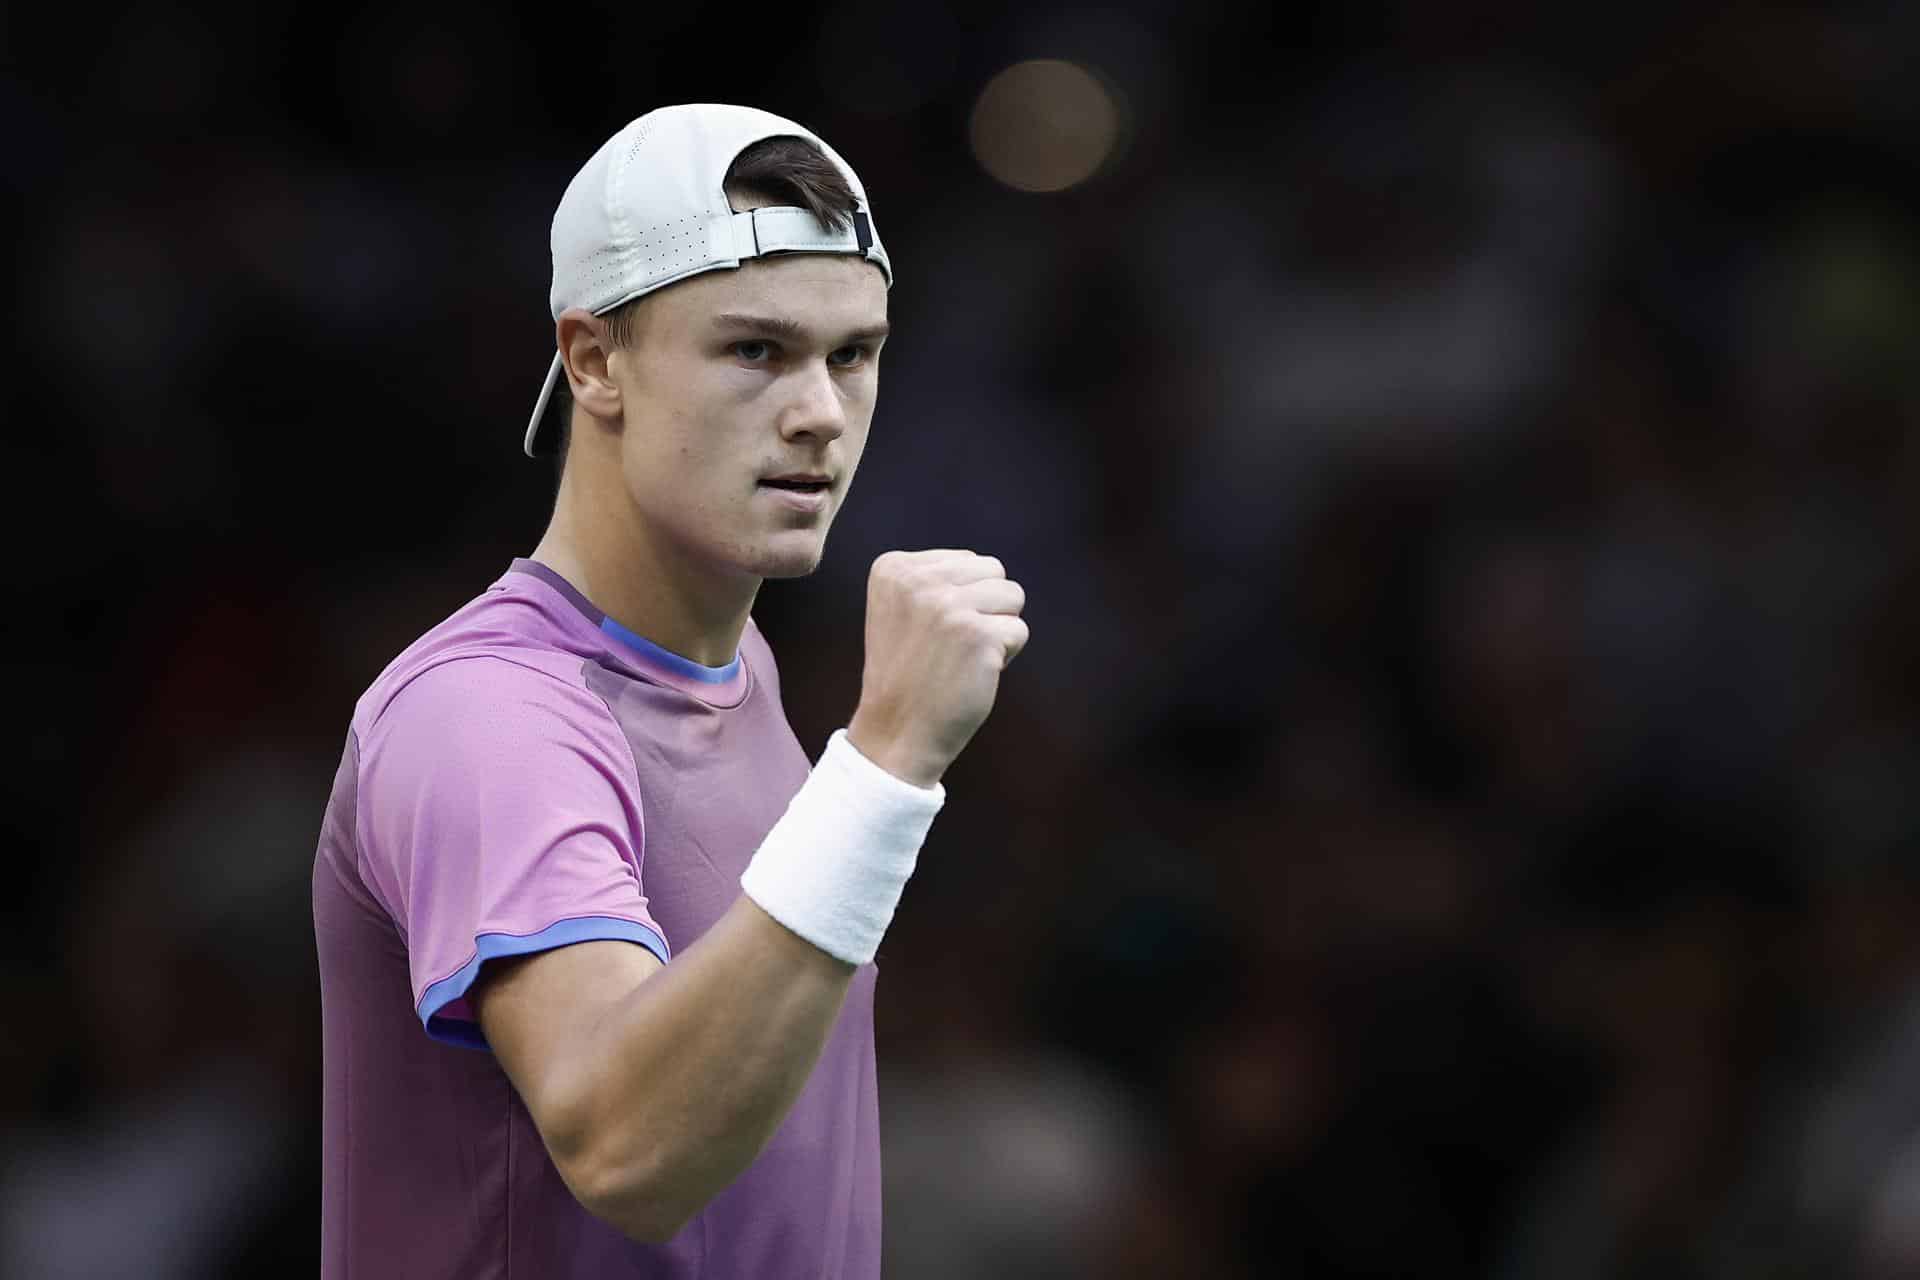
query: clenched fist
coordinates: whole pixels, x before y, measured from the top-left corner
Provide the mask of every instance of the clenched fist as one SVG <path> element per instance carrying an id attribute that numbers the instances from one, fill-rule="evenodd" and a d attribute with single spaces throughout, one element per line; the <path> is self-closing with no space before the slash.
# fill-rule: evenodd
<path id="1" fill-rule="evenodd" d="M 925 787 L 935 785 L 990 712 L 1002 672 L 1027 643 L 1029 629 L 1020 616 L 1025 594 L 998 559 L 964 550 L 890 551 L 876 558 L 869 576 L 862 695 L 846 734 L 863 755 L 903 780 Z"/>

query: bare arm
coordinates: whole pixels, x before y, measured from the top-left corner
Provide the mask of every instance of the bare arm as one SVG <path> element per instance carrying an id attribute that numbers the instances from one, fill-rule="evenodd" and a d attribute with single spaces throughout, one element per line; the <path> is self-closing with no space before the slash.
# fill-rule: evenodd
<path id="1" fill-rule="evenodd" d="M 491 1047 L 527 1106 L 565 1182 L 584 1206 L 633 1238 L 663 1242 L 745 1169 L 775 1130 L 803 1086 L 838 1016 L 854 969 L 789 932 L 742 896 L 708 932 L 666 967 L 641 947 L 614 941 L 580 943 L 493 966 L 476 988 L 475 1010 Z"/>
<path id="2" fill-rule="evenodd" d="M 800 835 L 757 852 L 743 886 L 763 867 L 759 898 L 741 897 L 708 932 L 665 967 L 639 946 L 617 942 L 582 943 L 487 968 L 472 997 L 481 1028 L 526 1105 L 566 1183 L 586 1208 L 637 1239 L 666 1240 L 747 1167 L 782 1121 L 823 1050 L 850 984 L 854 959 L 869 958 L 912 863 L 908 857 L 857 946 L 842 947 L 835 922 L 823 926 L 808 891 L 821 885 L 849 887 L 827 915 L 863 901 L 860 884 L 827 873 L 861 865 L 828 824 L 826 836 Z M 962 551 L 943 550 L 880 556 L 870 578 L 863 692 L 846 737 L 854 753 L 900 781 L 929 788 L 959 753 L 991 707 L 1001 672 L 1025 644 L 1024 594 L 996 560 Z M 861 811 L 860 793 L 816 791 L 824 772 L 818 769 L 802 791 L 838 812 Z M 788 827 L 792 809 L 768 838 L 814 827 Z"/>

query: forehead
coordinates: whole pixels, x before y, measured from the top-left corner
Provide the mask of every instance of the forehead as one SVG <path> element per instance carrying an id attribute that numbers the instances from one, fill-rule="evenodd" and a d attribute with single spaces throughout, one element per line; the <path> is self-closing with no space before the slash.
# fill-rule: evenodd
<path id="1" fill-rule="evenodd" d="M 727 314 L 751 314 L 787 319 L 826 339 L 836 333 L 878 326 L 887 319 L 887 287 L 879 267 L 851 254 L 797 253 L 748 260 L 738 269 L 709 271 L 659 292 L 660 313 L 684 324 Z"/>

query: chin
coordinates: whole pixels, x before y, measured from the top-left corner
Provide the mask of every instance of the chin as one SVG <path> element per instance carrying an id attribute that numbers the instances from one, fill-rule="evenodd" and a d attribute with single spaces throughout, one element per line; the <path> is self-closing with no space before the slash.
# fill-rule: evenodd
<path id="1" fill-rule="evenodd" d="M 817 554 L 810 557 L 777 557 L 764 567 L 757 570 L 758 575 L 764 579 L 787 579 L 808 576 L 817 570 L 822 557 Z"/>
<path id="2" fill-rule="evenodd" d="M 763 547 L 747 568 L 762 579 L 784 579 L 808 576 L 817 570 L 823 558 L 824 546 L 817 540 L 802 546 L 776 547 Z"/>

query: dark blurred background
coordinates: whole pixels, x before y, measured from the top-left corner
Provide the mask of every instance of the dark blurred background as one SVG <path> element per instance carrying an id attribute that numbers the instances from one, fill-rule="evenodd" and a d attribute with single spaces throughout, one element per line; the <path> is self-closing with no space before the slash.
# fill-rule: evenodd
<path id="1" fill-rule="evenodd" d="M 6 5 L 0 21 L 12 448 L 8 911 L 0 940 L 0 1272 L 11 1278 L 311 1275 L 317 1253 L 318 1011 L 307 887 L 319 819 L 354 699 L 395 653 L 535 544 L 554 482 L 517 444 L 551 346 L 546 226 L 566 179 L 625 120 L 674 100 L 740 101 L 796 116 L 859 168 L 898 271 L 880 414 L 821 573 L 760 595 L 799 738 L 816 752 L 857 700 L 864 573 L 884 548 L 959 545 L 997 554 L 1028 588 L 1033 639 L 967 755 L 880 962 L 890 1276 L 1899 1277 L 1920 1267 L 1920 364 L 1920 10 L 1913 6 L 1417 4 L 1286 8 L 1221 0 L 885 6 L 261 6 L 213 19 L 189 9 Z"/>

